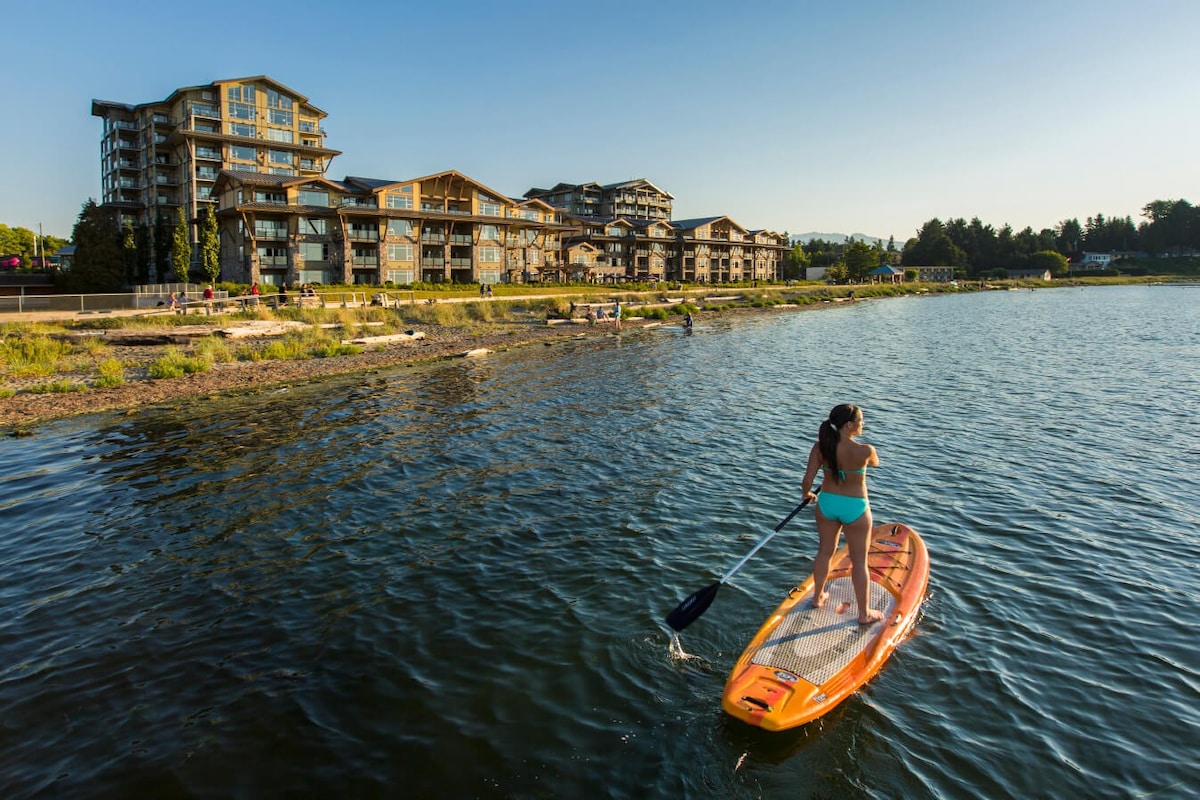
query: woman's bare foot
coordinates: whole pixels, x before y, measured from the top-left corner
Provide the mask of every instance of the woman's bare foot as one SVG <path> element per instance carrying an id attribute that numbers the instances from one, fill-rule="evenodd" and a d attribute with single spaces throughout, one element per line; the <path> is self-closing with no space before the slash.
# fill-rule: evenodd
<path id="1" fill-rule="evenodd" d="M 874 609 L 869 609 L 865 615 L 859 615 L 858 622 L 861 625 L 868 625 L 882 620 L 885 617 L 881 611 Z"/>
<path id="2" fill-rule="evenodd" d="M 829 595 L 827 591 L 823 591 L 818 595 L 814 595 L 814 599 L 812 601 L 812 608 L 821 608 L 828 599 Z"/>

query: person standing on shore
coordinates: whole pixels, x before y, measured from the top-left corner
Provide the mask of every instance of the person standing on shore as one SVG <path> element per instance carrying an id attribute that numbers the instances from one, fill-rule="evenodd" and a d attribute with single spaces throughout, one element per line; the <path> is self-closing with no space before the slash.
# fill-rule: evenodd
<path id="1" fill-rule="evenodd" d="M 622 310 L 619 300 L 614 305 L 613 316 L 615 323 L 615 329 L 620 332 L 621 328 Z"/>
<path id="2" fill-rule="evenodd" d="M 873 524 L 866 484 L 867 467 L 879 467 L 879 459 L 874 446 L 855 440 L 863 431 L 863 411 L 853 404 L 841 404 L 834 407 L 819 429 L 817 442 L 812 446 L 801 486 L 805 500 L 817 500 L 814 515 L 820 543 L 813 567 L 813 608 L 820 608 L 828 598 L 825 586 L 832 557 L 844 529 L 851 563 L 851 576 L 856 599 L 859 624 L 867 625 L 882 619 L 882 612 L 869 606 L 869 579 L 867 560 Z M 818 470 L 825 472 L 819 496 L 811 490 Z"/>

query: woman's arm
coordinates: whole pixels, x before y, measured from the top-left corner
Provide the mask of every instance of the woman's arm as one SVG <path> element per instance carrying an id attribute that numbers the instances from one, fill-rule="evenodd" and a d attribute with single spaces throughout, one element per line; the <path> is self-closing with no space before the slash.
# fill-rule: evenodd
<path id="1" fill-rule="evenodd" d="M 805 473 L 801 483 L 802 493 L 803 497 L 808 499 L 811 494 L 814 498 L 812 491 L 812 485 L 817 473 L 821 466 L 822 460 L 818 444 L 814 444 L 810 453 Z"/>

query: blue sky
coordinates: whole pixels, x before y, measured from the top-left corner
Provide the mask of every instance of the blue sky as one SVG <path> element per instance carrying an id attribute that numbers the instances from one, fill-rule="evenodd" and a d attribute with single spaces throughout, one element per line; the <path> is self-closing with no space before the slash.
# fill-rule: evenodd
<path id="1" fill-rule="evenodd" d="M 789 2 L 608 2 L 478 1 L 208 2 L 201 6 L 131 0 L 119 4 L 41 0 L 6 10 L 5 63 L 0 69 L 0 143 L 7 162 L 0 173 L 0 222 L 68 237 L 83 202 L 99 195 L 100 120 L 89 115 L 92 98 L 135 103 L 165 99 L 175 88 L 264 73 L 299 92 L 327 113 L 328 145 L 342 151 L 328 174 L 402 179 L 454 168 L 503 193 L 519 196 L 532 186 L 645 177 L 675 196 L 675 218 L 727 215 L 749 228 L 869 234 L 904 242 L 929 218 L 978 217 L 986 223 L 1041 230 L 1071 217 L 1139 215 L 1144 204 L 1162 198 L 1200 202 L 1200 104 L 1196 100 L 1200 3 L 1195 0 L 1056 0 Z"/>

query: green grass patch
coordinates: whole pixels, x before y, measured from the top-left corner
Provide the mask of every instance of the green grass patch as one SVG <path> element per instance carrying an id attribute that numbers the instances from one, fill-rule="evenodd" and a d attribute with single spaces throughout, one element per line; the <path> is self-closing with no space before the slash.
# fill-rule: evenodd
<path id="1" fill-rule="evenodd" d="M 35 335 L 31 336 L 7 337 L 0 344 L 0 364 L 8 374 L 14 377 L 43 377 L 55 374 L 58 370 L 59 364 L 70 352 L 70 346 L 62 341 L 46 336 Z"/>
<path id="2" fill-rule="evenodd" d="M 122 385 L 125 381 L 124 374 L 124 365 L 117 359 L 113 358 L 109 358 L 97 364 L 97 377 L 95 381 L 95 386 L 106 388 L 110 388 Z"/>
<path id="3" fill-rule="evenodd" d="M 69 393 L 86 390 L 87 386 L 67 379 L 59 379 L 45 384 L 39 384 L 32 386 L 27 390 L 31 393 Z"/>
<path id="4" fill-rule="evenodd" d="M 152 379 L 167 379 L 181 377 L 185 374 L 192 374 L 206 372 L 210 367 L 212 362 L 205 357 L 189 356 L 175 348 L 170 348 L 166 353 L 148 366 L 148 373 Z"/>

